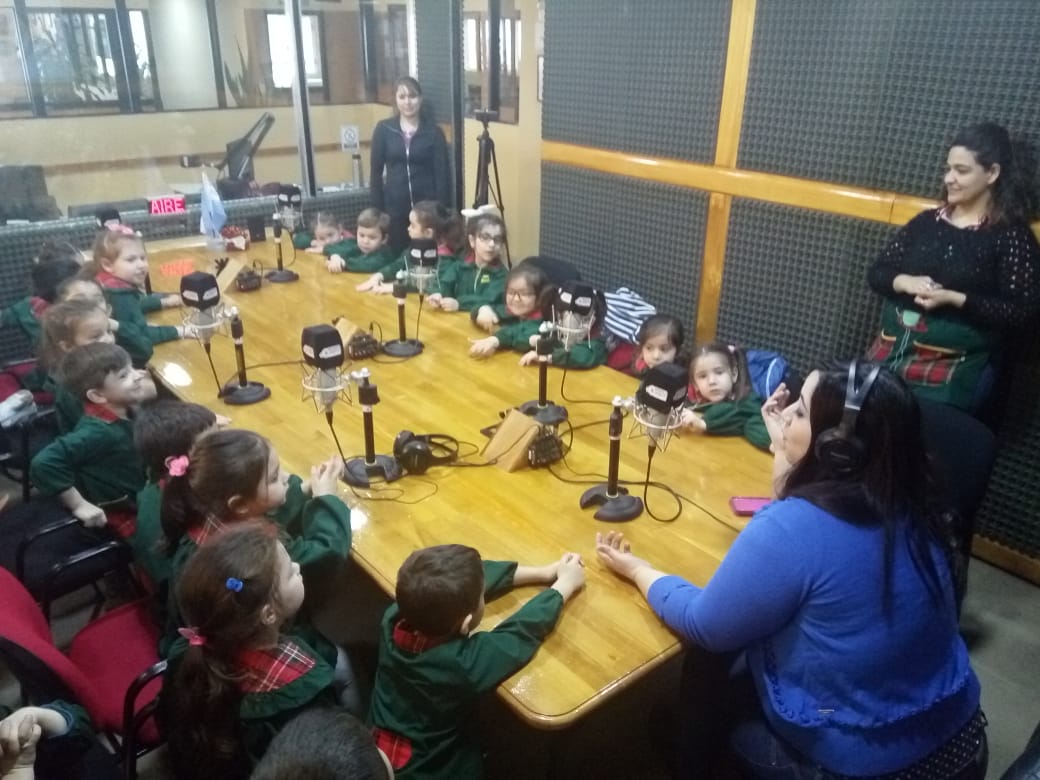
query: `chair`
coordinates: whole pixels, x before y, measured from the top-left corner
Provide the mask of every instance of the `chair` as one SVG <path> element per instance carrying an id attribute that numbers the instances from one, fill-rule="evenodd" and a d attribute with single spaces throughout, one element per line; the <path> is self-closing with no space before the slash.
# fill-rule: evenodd
<path id="1" fill-rule="evenodd" d="M 1040 724 L 1039 722 L 1023 752 L 1002 776 L 1000 780 L 1040 780 Z"/>
<path id="2" fill-rule="evenodd" d="M 159 631 L 151 617 L 149 602 L 143 599 L 119 607 L 90 622 L 73 639 L 65 655 L 54 644 L 48 623 L 32 596 L 10 572 L 0 569 L 0 612 L 5 617 L 0 625 L 0 657 L 20 683 L 24 700 L 31 703 L 43 703 L 59 699 L 78 703 L 86 709 L 96 730 L 107 735 L 122 755 L 126 778 L 136 777 L 136 757 L 141 753 L 140 746 L 150 749 L 160 744 L 158 727 L 146 711 L 159 691 L 158 676 L 165 667 L 157 657 Z M 144 700 L 146 704 L 138 708 L 138 700 Z"/>

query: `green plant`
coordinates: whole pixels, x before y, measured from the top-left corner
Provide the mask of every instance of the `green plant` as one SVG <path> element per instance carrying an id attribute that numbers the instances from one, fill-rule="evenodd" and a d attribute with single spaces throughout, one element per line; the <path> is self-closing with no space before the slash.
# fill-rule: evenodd
<path id="1" fill-rule="evenodd" d="M 223 63 L 226 83 L 228 88 L 235 103 L 238 107 L 263 107 L 269 105 L 270 86 L 266 77 L 258 75 L 262 72 L 262 68 L 254 67 L 253 56 L 251 51 L 248 61 L 243 54 L 240 42 L 236 39 L 236 45 L 239 62 L 239 76 L 232 75 L 227 63 Z"/>

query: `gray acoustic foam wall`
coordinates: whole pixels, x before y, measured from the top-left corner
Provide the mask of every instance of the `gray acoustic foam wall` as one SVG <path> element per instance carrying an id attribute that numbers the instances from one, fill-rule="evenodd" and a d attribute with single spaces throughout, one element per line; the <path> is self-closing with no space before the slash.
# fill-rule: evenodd
<path id="1" fill-rule="evenodd" d="M 718 338 L 752 347 L 777 349 L 803 372 L 822 360 L 851 357 L 864 351 L 874 333 L 880 309 L 880 301 L 868 288 L 864 274 L 893 229 L 881 224 L 744 199 L 733 200 L 719 313 Z"/>
<path id="2" fill-rule="evenodd" d="M 574 262 L 585 279 L 606 290 L 629 286 L 657 307 L 658 311 L 679 317 L 692 332 L 700 274 L 708 195 L 681 188 L 550 164 L 542 164 L 542 197 L 541 253 Z"/>
<path id="3" fill-rule="evenodd" d="M 578 0 L 557 0 L 546 3 L 543 139 L 698 161 L 714 159 L 717 119 L 720 107 L 729 21 L 729 4 L 715 0 L 623 0 L 607 3 Z"/>
<path id="4" fill-rule="evenodd" d="M 422 87 L 426 104 L 432 111 L 434 119 L 439 122 L 451 122 L 451 87 L 450 10 L 453 3 L 459 0 L 416 0 L 415 7 L 417 50 L 416 54 L 418 79 Z"/>
<path id="5" fill-rule="evenodd" d="M 864 3 L 804 0 L 798 3 L 758 3 L 739 160 L 742 168 L 938 197 L 947 144 L 958 128 L 980 120 L 996 121 L 1033 140 L 1040 138 L 1040 102 L 1034 98 L 1040 72 L 1035 42 L 1040 38 L 1040 4 L 1033 0 L 950 0 L 939 7 L 932 3 L 880 0 Z"/>

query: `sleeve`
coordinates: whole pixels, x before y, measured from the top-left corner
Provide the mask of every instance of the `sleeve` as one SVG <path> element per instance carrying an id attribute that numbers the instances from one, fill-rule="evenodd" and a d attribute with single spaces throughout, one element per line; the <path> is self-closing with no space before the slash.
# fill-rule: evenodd
<path id="1" fill-rule="evenodd" d="M 497 269 L 488 273 L 492 274 L 491 279 L 476 292 L 458 295 L 459 306 L 461 311 L 476 311 L 481 305 L 492 305 L 504 303 L 506 269 Z M 483 272 L 477 271 L 478 275 Z"/>
<path id="2" fill-rule="evenodd" d="M 454 200 L 452 191 L 448 147 L 442 131 L 439 126 L 433 123 L 434 138 L 433 147 L 434 156 L 433 163 L 433 171 L 435 187 L 440 203 L 449 208 L 454 208 Z"/>
<path id="3" fill-rule="evenodd" d="M 383 122 L 379 122 L 374 129 L 370 145 L 370 162 L 371 166 L 369 179 L 370 199 L 371 206 L 385 212 L 385 198 L 383 186 L 383 178 L 385 163 L 385 136 L 386 130 Z"/>
<path id="4" fill-rule="evenodd" d="M 512 316 L 505 304 L 504 299 L 504 284 L 503 287 L 503 300 L 489 305 L 500 322 L 510 319 Z M 482 307 L 476 306 L 470 312 L 471 321 L 475 322 L 478 311 Z"/>
<path id="5" fill-rule="evenodd" d="M 140 305 L 142 312 L 146 314 L 152 312 L 162 310 L 162 293 L 154 293 L 144 295 L 140 300 Z"/>
<path id="6" fill-rule="evenodd" d="M 175 326 L 150 326 L 146 322 L 137 296 L 131 293 L 110 293 L 108 297 L 113 309 L 112 316 L 121 324 L 116 334 L 116 343 L 127 351 L 136 367 L 143 367 L 151 358 L 154 344 L 177 339 L 178 335 Z"/>
<path id="7" fill-rule="evenodd" d="M 60 700 L 56 700 L 40 706 L 54 711 L 61 715 L 66 721 L 67 727 L 65 734 L 57 736 L 81 738 L 89 742 L 94 736 L 93 726 L 85 709 L 81 706 Z"/>
<path id="8" fill-rule="evenodd" d="M 340 254 L 344 257 L 344 270 L 352 272 L 357 272 L 372 273 L 380 271 L 388 265 L 393 259 L 389 251 L 379 250 L 368 255 L 356 253 L 348 256 Z"/>
<path id="9" fill-rule="evenodd" d="M 757 640 L 775 633 L 793 618 L 807 595 L 809 587 L 805 555 L 789 555 L 787 551 L 805 548 L 804 540 L 793 539 L 776 516 L 784 505 L 782 501 L 760 511 L 738 537 L 708 584 L 701 589 L 676 576 L 663 577 L 652 584 L 647 597 L 651 608 L 672 630 L 712 652 L 725 652 L 740 649 Z"/>
<path id="10" fill-rule="evenodd" d="M 83 464 L 104 458 L 111 440 L 104 436 L 104 429 L 92 425 L 88 427 L 78 427 L 71 432 L 59 437 L 41 450 L 33 458 L 30 465 L 30 479 L 44 497 L 54 496 L 71 487 L 76 487 L 78 471 Z"/>
<path id="11" fill-rule="evenodd" d="M 350 509 L 336 496 L 327 495 L 310 499 L 306 504 L 298 522 L 291 523 L 287 529 L 291 537 L 286 546 L 287 551 L 292 559 L 304 567 L 322 560 L 330 558 L 346 559 L 350 553 L 351 540 Z"/>
<path id="12" fill-rule="evenodd" d="M 310 247 L 313 240 L 313 236 L 311 232 L 307 231 L 300 231 L 292 234 L 292 240 L 294 248 L 299 249 L 306 249 Z"/>
<path id="13" fill-rule="evenodd" d="M 758 413 L 748 418 L 745 424 L 743 432 L 745 439 L 757 448 L 767 452 L 770 451 L 771 439 L 760 409 L 760 407 Z"/>
<path id="14" fill-rule="evenodd" d="M 743 435 L 747 428 L 748 422 L 756 417 L 761 418 L 761 410 L 762 400 L 756 395 L 752 394 L 739 401 L 724 401 L 711 404 L 703 408 L 702 412 L 707 433 L 720 436 Z"/>
<path id="15" fill-rule="evenodd" d="M 518 565 L 517 562 L 491 561 L 484 561 L 484 594 L 486 600 L 492 600 L 508 592 L 512 589 L 516 569 Z"/>
<path id="16" fill-rule="evenodd" d="M 500 347 L 517 351 L 527 352 L 531 349 L 530 342 L 530 337 L 539 333 L 541 320 L 523 320 L 502 327 L 493 334 L 499 341 Z"/>
<path id="17" fill-rule="evenodd" d="M 405 269 L 405 254 L 403 251 L 400 256 L 378 269 L 378 273 L 382 274 L 384 282 L 393 281 L 398 272 Z"/>
<path id="18" fill-rule="evenodd" d="M 478 692 L 484 692 L 492 689 L 504 679 L 526 665 L 531 659 L 545 638 L 555 627 L 563 608 L 563 596 L 557 591 L 549 587 L 533 598 L 511 616 L 491 630 L 475 634 L 465 643 L 460 660 L 469 685 Z"/>
<path id="19" fill-rule="evenodd" d="M 996 275 L 998 291 L 994 296 L 965 291 L 966 299 L 961 311 L 978 324 L 997 327 L 1024 326 L 1040 312 L 1040 248 L 1034 235 L 1026 225 L 1013 225 L 1002 232 L 997 242 Z"/>
<path id="20" fill-rule="evenodd" d="M 457 289 L 459 285 L 460 273 L 466 265 L 463 261 L 457 261 L 445 262 L 441 261 L 438 266 L 438 285 L 440 293 L 443 297 L 450 298 L 455 298 Z"/>
<path id="21" fill-rule="evenodd" d="M 323 249 L 323 254 L 326 256 L 337 254 L 345 258 L 359 253 L 358 245 L 355 239 L 351 238 L 347 238 L 340 241 L 327 244 Z"/>
<path id="22" fill-rule="evenodd" d="M 310 497 L 303 491 L 303 482 L 300 476 L 293 474 L 289 476 L 285 502 L 275 510 L 269 513 L 268 517 L 283 528 L 287 529 L 293 521 L 301 516 Z"/>
<path id="23" fill-rule="evenodd" d="M 561 348 L 555 350 L 552 354 L 552 362 L 554 366 L 576 369 L 590 369 L 605 364 L 608 356 L 606 345 L 602 339 L 595 338 L 590 341 L 583 342 L 574 346 L 569 353 Z"/>
<path id="24" fill-rule="evenodd" d="M 874 292 L 885 298 L 891 298 L 896 296 L 892 286 L 893 281 L 897 275 L 905 272 L 905 261 L 913 233 L 919 229 L 920 220 L 929 218 L 934 219 L 934 209 L 918 215 L 897 231 L 893 238 L 868 270 L 867 280 L 869 285 Z"/>

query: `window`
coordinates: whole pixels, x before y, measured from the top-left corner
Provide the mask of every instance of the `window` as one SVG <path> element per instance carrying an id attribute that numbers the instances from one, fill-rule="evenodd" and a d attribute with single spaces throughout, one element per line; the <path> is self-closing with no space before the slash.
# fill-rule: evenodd
<path id="1" fill-rule="evenodd" d="M 16 19 L 12 8 L 0 8 L 0 117 L 25 116 L 31 114 L 31 104 L 21 51 L 18 40 Z"/>
<path id="2" fill-rule="evenodd" d="M 267 13 L 268 36 L 273 86 L 278 89 L 288 89 L 292 87 L 295 70 L 293 55 L 292 29 L 288 17 L 283 14 Z M 303 47 L 303 56 L 308 88 L 324 88 L 324 76 L 322 59 L 321 24 L 320 14 L 309 13 L 302 16 L 301 24 Z"/>

